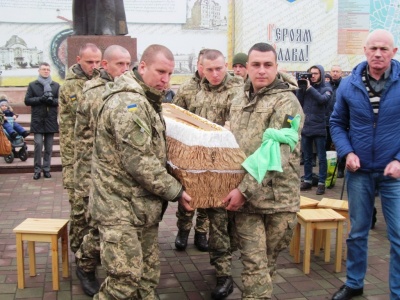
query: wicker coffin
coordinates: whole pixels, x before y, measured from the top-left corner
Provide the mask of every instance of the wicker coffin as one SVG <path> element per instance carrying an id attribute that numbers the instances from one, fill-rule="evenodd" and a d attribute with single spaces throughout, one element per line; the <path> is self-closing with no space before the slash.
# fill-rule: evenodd
<path id="1" fill-rule="evenodd" d="M 163 104 L 163 113 L 165 117 L 168 149 L 168 165 L 172 174 L 181 182 L 184 187 L 186 192 L 192 197 L 191 206 L 194 208 L 200 208 L 219 207 L 223 206 L 222 200 L 232 189 L 236 188 L 241 181 L 244 175 L 244 169 L 240 166 L 246 157 L 242 150 L 241 151 L 232 133 L 228 130 L 220 126 L 172 104 Z"/>

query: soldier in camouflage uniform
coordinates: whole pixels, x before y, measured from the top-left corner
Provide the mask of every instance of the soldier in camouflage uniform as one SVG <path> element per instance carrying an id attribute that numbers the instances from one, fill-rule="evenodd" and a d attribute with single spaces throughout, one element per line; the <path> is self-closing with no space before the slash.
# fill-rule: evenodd
<path id="1" fill-rule="evenodd" d="M 155 289 L 159 281 L 160 271 L 158 240 L 158 230 L 160 221 L 169 201 L 179 201 L 186 210 L 192 210 L 189 205 L 190 197 L 179 182 L 167 172 L 167 158 L 165 124 L 162 114 L 163 91 L 174 69 L 174 57 L 169 49 L 160 45 L 151 45 L 144 51 L 138 68 L 124 74 L 106 85 L 106 90 L 103 96 L 104 102 L 98 114 L 92 161 L 92 177 L 93 183 L 89 198 L 89 209 L 92 219 L 97 223 L 100 235 L 101 262 L 108 275 L 93 299 L 155 299 Z"/>
<path id="2" fill-rule="evenodd" d="M 64 84 L 60 87 L 59 94 L 59 120 L 60 148 L 63 176 L 63 183 L 64 187 L 68 192 L 69 201 L 71 206 L 70 219 L 70 227 L 69 236 L 71 249 L 74 253 L 78 250 L 84 235 L 84 230 L 87 226 L 84 210 L 86 205 L 79 199 L 75 199 L 74 182 L 74 173 L 73 166 L 75 161 L 74 156 L 75 141 L 74 132 L 76 117 L 76 112 L 77 104 L 83 100 L 82 92 L 84 83 L 92 78 L 93 70 L 99 67 L 101 60 L 102 54 L 99 48 L 95 44 L 87 43 L 80 50 L 77 59 L 77 63 L 70 67 L 67 73 Z"/>
<path id="3" fill-rule="evenodd" d="M 105 90 L 106 83 L 111 82 L 117 77 L 121 75 L 130 68 L 131 58 L 128 50 L 118 45 L 110 45 L 104 52 L 103 58 L 101 62 L 101 67 L 99 70 L 95 69 L 93 73 L 93 78 L 85 83 L 83 89 L 83 101 L 78 103 L 76 114 L 75 133 L 75 139 L 77 142 L 75 146 L 75 161 L 74 168 L 75 196 L 78 202 L 87 205 L 91 183 L 91 165 L 95 125 L 98 112 L 103 102 L 102 95 Z M 98 292 L 100 286 L 95 274 L 96 265 L 100 262 L 100 244 L 97 226 L 91 222 L 89 217 L 87 233 L 84 237 L 79 249 L 75 254 L 77 267 L 76 273 L 81 282 L 82 287 L 87 295 L 92 296 Z M 85 207 L 85 213 L 88 218 L 87 207 Z"/>
<path id="4" fill-rule="evenodd" d="M 289 245 L 295 225 L 297 224 L 296 213 L 299 209 L 300 201 L 300 143 L 297 143 L 292 153 L 288 144 L 281 144 L 280 149 L 283 172 L 268 171 L 260 184 L 248 172 L 236 190 L 235 188 L 224 200 L 228 210 L 236 211 L 235 220 L 239 246 L 243 265 L 242 280 L 244 288 L 242 294 L 242 299 L 270 299 L 273 287 L 271 277 L 275 271 L 276 260 L 279 253 Z M 236 98 L 232 103 L 230 113 L 230 123 L 231 129 L 242 150 L 248 156 L 255 152 L 261 145 L 264 131 L 268 128 L 280 129 L 291 124 L 287 121 L 289 116 L 300 115 L 301 120 L 298 132 L 299 140 L 304 117 L 302 109 L 293 91 L 297 89 L 295 81 L 290 81 L 291 77 L 278 73 L 276 52 L 271 45 L 264 43 L 254 44 L 249 52 L 247 68 L 249 73 L 251 84 L 245 87 L 245 95 L 241 98 Z"/>
<path id="5" fill-rule="evenodd" d="M 222 126 L 228 121 L 230 104 L 235 97 L 243 94 L 243 78 L 236 76 L 231 76 L 227 71 L 227 65 L 223 55 L 219 50 L 209 49 L 204 54 L 201 62 L 203 70 L 204 76 L 201 82 L 201 90 L 196 94 L 195 101 L 191 104 L 189 109 L 196 114 Z M 216 287 L 212 292 L 213 299 L 220 299 L 224 298 L 233 291 L 233 281 L 231 275 L 231 266 L 232 252 L 236 250 L 235 241 L 233 231 L 233 212 L 228 212 L 223 208 L 207 208 L 206 210 L 210 223 L 208 247 L 209 245 L 210 262 L 216 268 L 217 283 Z"/>
<path id="6" fill-rule="evenodd" d="M 197 64 L 197 70 L 193 76 L 188 80 L 181 84 L 174 98 L 172 103 L 185 109 L 189 110 L 190 103 L 194 102 L 195 97 L 201 87 L 200 83 L 203 76 L 201 61 L 203 55 L 206 49 L 203 49 L 199 52 Z M 176 212 L 178 232 L 175 242 L 176 249 L 181 250 L 186 250 L 188 238 L 192 225 L 192 220 L 195 213 L 186 211 L 179 204 Z M 195 230 L 194 243 L 198 250 L 203 251 L 208 251 L 208 245 L 207 236 L 209 224 L 208 218 L 205 209 L 199 208 L 197 210 L 197 214 Z"/>

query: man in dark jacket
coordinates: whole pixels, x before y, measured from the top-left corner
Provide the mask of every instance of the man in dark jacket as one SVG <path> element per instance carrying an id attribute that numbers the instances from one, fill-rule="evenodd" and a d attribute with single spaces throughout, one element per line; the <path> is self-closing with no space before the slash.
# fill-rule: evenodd
<path id="1" fill-rule="evenodd" d="M 372 220 L 375 197 L 375 190 L 378 190 L 381 200 L 383 216 L 386 221 L 387 235 L 390 242 L 390 260 L 389 277 L 390 299 L 400 299 L 400 192 L 400 133 L 396 121 L 400 114 L 400 63 L 393 59 L 397 51 L 392 34 L 385 30 L 379 29 L 369 33 L 364 48 L 364 52 L 367 60 L 356 66 L 350 76 L 343 79 L 337 91 L 336 102 L 330 121 L 332 138 L 340 157 L 346 157 L 346 179 L 351 225 L 351 230 L 346 242 L 348 251 L 346 264 L 347 274 L 346 282 L 333 296 L 332 300 L 345 300 L 363 294 L 364 279 L 367 271 L 368 236 Z"/>
<path id="2" fill-rule="evenodd" d="M 307 71 L 312 74 L 311 79 L 303 79 L 307 81 L 307 86 L 298 90 L 296 94 L 303 108 L 305 116 L 305 121 L 302 133 L 302 149 L 304 156 L 304 182 L 301 183 L 301 191 L 312 189 L 312 173 L 313 143 L 315 143 L 319 165 L 319 175 L 318 186 L 316 194 L 321 195 L 325 193 L 325 182 L 327 175 L 327 163 L 325 145 L 326 147 L 326 124 L 325 119 L 327 107 L 332 97 L 332 88 L 325 83 L 325 77 L 324 68 L 319 65 L 314 65 Z"/>
<path id="3" fill-rule="evenodd" d="M 59 129 L 57 119 L 58 97 L 60 85 L 56 82 L 52 81 L 50 74 L 51 69 L 49 64 L 44 62 L 39 65 L 39 78 L 29 84 L 25 98 L 25 105 L 31 106 L 31 125 L 30 132 L 34 133 L 34 174 L 33 179 L 38 180 L 41 176 L 42 169 L 45 178 L 51 178 L 50 170 L 51 166 L 51 160 L 53 145 L 54 133 L 58 133 Z M 43 143 L 44 145 L 43 163 L 42 159 Z"/>

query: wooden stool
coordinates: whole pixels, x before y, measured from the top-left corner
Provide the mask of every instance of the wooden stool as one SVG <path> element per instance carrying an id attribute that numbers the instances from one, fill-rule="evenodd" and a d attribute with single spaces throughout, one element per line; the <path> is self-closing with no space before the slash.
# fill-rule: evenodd
<path id="1" fill-rule="evenodd" d="M 318 208 L 330 208 L 332 209 L 346 218 L 346 223 L 347 235 L 349 234 L 350 230 L 350 220 L 348 210 L 349 210 L 348 205 L 348 201 L 335 199 L 327 198 L 322 198 L 320 202 L 318 204 Z M 346 260 L 347 258 L 347 249 L 346 245 L 343 249 L 343 259 Z"/>
<path id="2" fill-rule="evenodd" d="M 314 229 L 336 229 L 336 245 L 335 268 L 335 272 L 341 272 L 342 247 L 343 225 L 344 217 L 331 209 L 316 209 L 302 209 L 297 213 L 298 219 L 293 241 L 294 245 L 294 259 L 295 263 L 300 263 L 300 242 L 301 226 L 305 227 L 304 244 L 303 271 L 305 274 L 309 274 L 310 270 L 310 262 L 311 242 Z M 325 239 L 325 262 L 330 262 L 330 246 Z"/>
<path id="3" fill-rule="evenodd" d="M 302 196 L 300 196 L 300 209 L 309 208 L 317 208 L 319 201 L 314 199 Z M 293 237 L 289 246 L 289 254 L 293 256 L 294 254 L 294 245 L 293 240 L 295 239 L 293 235 Z M 294 232 L 294 236 L 296 233 L 297 232 Z"/>
<path id="4" fill-rule="evenodd" d="M 318 205 L 320 201 L 310 198 L 302 196 L 300 196 L 300 209 L 311 208 L 317 208 Z"/>
<path id="5" fill-rule="evenodd" d="M 64 219 L 46 219 L 28 218 L 12 230 L 16 233 L 17 262 L 18 284 L 18 288 L 22 290 L 25 286 L 24 267 L 24 256 L 23 241 L 28 241 L 29 266 L 30 276 L 36 276 L 35 242 L 47 242 L 51 243 L 52 259 L 52 270 L 53 290 L 59 290 L 59 273 L 58 250 L 58 240 L 61 236 L 62 246 L 62 277 L 69 277 L 68 246 L 68 230 L 67 228 L 68 220 Z"/>

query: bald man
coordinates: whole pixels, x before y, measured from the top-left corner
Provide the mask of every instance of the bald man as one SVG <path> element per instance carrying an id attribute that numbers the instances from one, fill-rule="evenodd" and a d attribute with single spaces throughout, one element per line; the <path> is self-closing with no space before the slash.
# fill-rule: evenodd
<path id="1" fill-rule="evenodd" d="M 367 271 L 368 237 L 371 226 L 375 197 L 375 189 L 379 192 L 382 206 L 382 210 L 387 227 L 387 235 L 391 245 L 389 276 L 390 299 L 400 299 L 400 161 L 400 132 L 395 124 L 400 114 L 400 63 L 393 59 L 397 51 L 392 34 L 385 30 L 380 29 L 372 32 L 368 35 L 364 48 L 366 60 L 355 67 L 351 75 L 343 79 L 336 93 L 336 103 L 330 121 L 331 132 L 332 138 L 338 152 L 339 157 L 346 157 L 346 173 L 351 229 L 347 242 L 348 252 L 346 264 L 347 268 L 347 278 L 345 283 L 333 296 L 332 300 L 344 300 L 363 294 L 364 280 Z"/>

